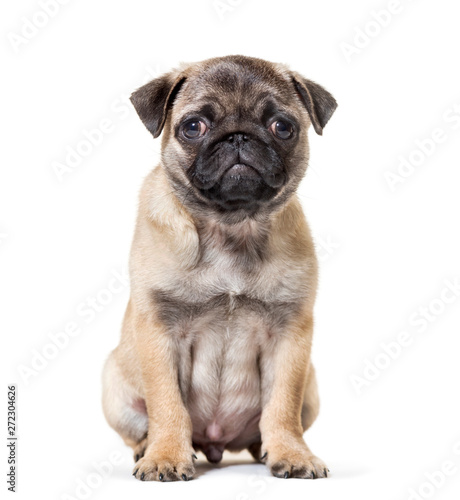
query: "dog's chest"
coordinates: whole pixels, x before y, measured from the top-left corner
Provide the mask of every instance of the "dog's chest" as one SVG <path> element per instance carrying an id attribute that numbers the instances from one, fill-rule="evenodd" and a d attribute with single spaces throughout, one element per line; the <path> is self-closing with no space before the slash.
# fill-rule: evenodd
<path id="1" fill-rule="evenodd" d="M 197 265 L 192 269 L 175 273 L 172 280 L 168 280 L 169 285 L 163 303 L 172 319 L 177 319 L 180 323 L 202 319 L 203 316 L 221 318 L 231 315 L 234 319 L 238 314 L 259 316 L 270 322 L 278 323 L 277 318 L 284 317 L 304 298 L 308 288 L 308 269 L 305 262 L 298 262 L 274 248 L 270 241 L 268 229 L 249 223 L 224 233 L 219 226 L 202 230 L 200 237 L 200 259 Z"/>
<path id="2" fill-rule="evenodd" d="M 225 330 L 238 330 L 242 320 L 248 326 L 257 323 L 258 330 L 270 333 L 277 329 L 282 328 L 298 308 L 306 291 L 305 267 L 285 264 L 281 259 L 277 261 L 250 259 L 246 256 L 237 256 L 211 250 L 213 255 L 205 255 L 200 265 L 186 273 L 177 273 L 174 278 L 168 280 L 168 287 L 152 291 L 156 309 L 161 319 L 172 333 L 181 336 L 186 336 L 201 333 L 210 327 L 214 330 L 219 327 Z"/>

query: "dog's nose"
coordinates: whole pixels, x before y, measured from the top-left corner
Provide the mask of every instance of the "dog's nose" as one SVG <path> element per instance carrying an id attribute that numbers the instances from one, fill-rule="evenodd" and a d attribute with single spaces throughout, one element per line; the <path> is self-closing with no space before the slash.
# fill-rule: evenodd
<path id="1" fill-rule="evenodd" d="M 245 142 L 249 140 L 249 139 L 248 135 L 244 133 L 239 132 L 237 133 L 231 133 L 227 138 L 228 141 L 232 143 L 235 142 Z"/>

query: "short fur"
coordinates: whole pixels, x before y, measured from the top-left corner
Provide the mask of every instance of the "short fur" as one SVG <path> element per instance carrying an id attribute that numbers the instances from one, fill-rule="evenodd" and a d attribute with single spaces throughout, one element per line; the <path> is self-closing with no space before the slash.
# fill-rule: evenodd
<path id="1" fill-rule="evenodd" d="M 319 135 L 337 106 L 334 99 L 325 89 L 281 65 L 242 56 L 229 56 L 184 66 L 146 84 L 132 95 L 132 101 L 142 121 L 155 138 L 163 132 L 161 162 L 147 177 L 141 190 L 139 211 L 130 259 L 131 295 L 123 324 L 121 342 L 106 361 L 103 378 L 103 407 L 108 422 L 135 451 L 135 476 L 142 480 L 186 480 L 194 477 L 194 452 L 201 449 L 212 463 L 221 460 L 223 450 L 248 449 L 256 459 L 265 462 L 276 477 L 327 477 L 327 466 L 310 452 L 302 435 L 316 417 L 319 405 L 314 370 L 310 358 L 317 276 L 317 263 L 310 233 L 295 191 L 307 168 L 309 154 L 307 130 L 311 123 Z M 190 117 L 208 124 L 207 133 L 197 140 L 184 139 L 183 126 Z M 285 141 L 274 136 L 269 125 L 278 118 L 293 124 L 292 137 Z"/>

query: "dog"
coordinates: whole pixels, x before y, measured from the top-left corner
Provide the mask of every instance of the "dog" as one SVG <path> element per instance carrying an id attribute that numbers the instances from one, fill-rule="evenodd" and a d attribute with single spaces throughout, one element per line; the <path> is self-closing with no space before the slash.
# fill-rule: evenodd
<path id="1" fill-rule="evenodd" d="M 309 154 L 307 131 L 311 124 L 319 135 L 338 106 L 333 96 L 321 86 L 283 65 L 245 56 L 227 56 L 184 65 L 147 83 L 132 94 L 131 102 L 148 131 L 156 138 L 162 133 L 161 163 L 147 176 L 141 189 L 139 209 L 130 258 L 131 294 L 123 322 L 121 340 L 105 363 L 103 378 L 103 410 L 108 422 L 134 451 L 134 476 L 141 480 L 189 480 L 195 476 L 196 451 L 202 451 L 209 462 L 219 463 L 224 450 L 249 450 L 255 460 L 265 463 L 274 476 L 285 478 L 327 478 L 328 467 L 310 451 L 302 436 L 318 415 L 319 401 L 314 369 L 310 359 L 313 325 L 313 309 L 317 284 L 317 262 L 311 235 L 295 191 L 307 169 Z"/>

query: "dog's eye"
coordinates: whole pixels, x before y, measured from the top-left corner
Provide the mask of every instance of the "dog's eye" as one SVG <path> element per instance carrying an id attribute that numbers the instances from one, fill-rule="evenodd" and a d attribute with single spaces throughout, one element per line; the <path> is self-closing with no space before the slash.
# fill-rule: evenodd
<path id="1" fill-rule="evenodd" d="M 270 127 L 271 131 L 273 132 L 275 136 L 281 139 L 289 139 L 293 134 L 293 129 L 292 125 L 283 121 L 279 120 L 273 123 Z"/>
<path id="2" fill-rule="evenodd" d="M 202 121 L 196 120 L 194 121 L 190 121 L 184 124 L 183 129 L 183 133 L 186 138 L 190 139 L 194 139 L 202 136 L 206 132 L 207 128 L 206 124 Z"/>

